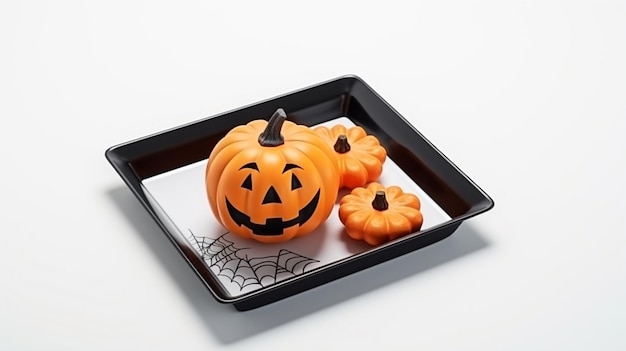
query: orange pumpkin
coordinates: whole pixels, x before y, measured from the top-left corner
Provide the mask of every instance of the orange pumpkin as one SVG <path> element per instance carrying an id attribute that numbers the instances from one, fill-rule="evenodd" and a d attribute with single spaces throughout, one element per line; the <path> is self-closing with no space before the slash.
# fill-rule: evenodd
<path id="1" fill-rule="evenodd" d="M 335 153 L 320 137 L 309 128 L 286 120 L 286 114 L 279 108 L 269 121 L 257 120 L 234 128 L 220 140 L 210 154 L 206 169 L 206 190 L 212 212 L 221 224 L 231 232 L 242 237 L 268 243 L 282 242 L 311 232 L 328 218 L 336 200 L 339 186 L 339 176 Z"/>
<path id="2" fill-rule="evenodd" d="M 339 217 L 345 228 L 347 233 L 351 238 L 364 241 L 373 246 L 379 245 L 419 230 L 423 222 L 423 217 L 420 211 L 420 201 L 414 194 L 406 193 L 398 186 L 391 186 L 387 188 L 378 183 L 370 183 L 367 188 L 359 187 L 354 189 L 340 200 Z"/>
<path id="3" fill-rule="evenodd" d="M 377 138 L 372 135 L 368 135 L 362 127 L 356 126 L 349 128 L 339 124 L 330 128 L 323 126 L 315 127 L 314 131 L 323 137 L 334 149 L 338 157 L 341 180 L 340 181 L 340 188 L 345 187 L 349 189 L 362 186 L 378 179 L 382 172 L 383 168 L 382 166 L 387 156 L 385 148 L 381 146 Z"/>

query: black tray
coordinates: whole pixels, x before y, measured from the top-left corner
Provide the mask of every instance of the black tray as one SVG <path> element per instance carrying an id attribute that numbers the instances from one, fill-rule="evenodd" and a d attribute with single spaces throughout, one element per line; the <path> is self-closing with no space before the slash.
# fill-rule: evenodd
<path id="1" fill-rule="evenodd" d="M 493 200 L 423 136 L 359 77 L 348 75 L 245 107 L 111 147 L 105 151 L 105 156 L 126 184 L 157 223 L 217 300 L 223 303 L 230 303 L 239 311 L 253 309 L 301 292 L 440 241 L 453 233 L 464 220 L 490 210 L 494 205 Z M 289 119 L 299 124 L 314 125 L 345 116 L 378 138 L 387 151 L 389 157 L 451 217 L 450 221 L 371 249 L 351 257 L 238 297 L 232 297 L 224 294 L 220 284 L 202 261 L 159 216 L 151 204 L 141 184 L 144 179 L 206 159 L 217 142 L 232 128 L 263 116 L 270 116 L 279 106 L 288 112 Z"/>

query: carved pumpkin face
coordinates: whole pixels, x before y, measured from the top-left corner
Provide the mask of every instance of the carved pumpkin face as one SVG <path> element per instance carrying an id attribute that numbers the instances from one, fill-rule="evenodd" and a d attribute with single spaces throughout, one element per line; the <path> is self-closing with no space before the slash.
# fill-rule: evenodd
<path id="1" fill-rule="evenodd" d="M 213 212 L 222 225 L 236 235 L 269 243 L 280 242 L 309 233 L 328 218 L 336 200 L 339 184 L 339 178 L 334 151 L 320 138 L 308 128 L 285 120 L 285 115 L 271 118 L 280 118 L 277 125 L 275 120 L 265 121 L 261 120 L 253 121 L 244 126 L 235 127 L 215 146 L 207 164 L 206 182 L 208 198 Z M 277 128 L 279 133 L 270 132 L 266 131 Z M 282 139 L 282 143 L 277 141 L 277 136 Z"/>

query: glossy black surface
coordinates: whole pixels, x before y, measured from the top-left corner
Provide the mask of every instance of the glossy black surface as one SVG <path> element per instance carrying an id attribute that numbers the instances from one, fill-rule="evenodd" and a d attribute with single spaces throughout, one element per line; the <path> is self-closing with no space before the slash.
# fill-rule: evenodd
<path id="1" fill-rule="evenodd" d="M 494 205 L 494 201 L 361 79 L 355 76 L 345 76 L 300 90 L 156 134 L 111 147 L 105 152 L 105 156 L 127 185 L 158 224 L 219 302 L 232 303 L 237 310 L 249 310 L 281 299 L 421 248 L 443 239 L 452 234 L 462 221 L 491 209 Z M 300 124 L 313 125 L 345 116 L 378 138 L 388 154 L 452 219 L 441 225 L 397 240 L 352 257 L 236 298 L 229 297 L 214 276 L 198 258 L 171 234 L 150 205 L 140 185 L 142 180 L 207 158 L 215 144 L 233 127 L 271 114 L 278 108 L 284 108 L 290 120 Z"/>

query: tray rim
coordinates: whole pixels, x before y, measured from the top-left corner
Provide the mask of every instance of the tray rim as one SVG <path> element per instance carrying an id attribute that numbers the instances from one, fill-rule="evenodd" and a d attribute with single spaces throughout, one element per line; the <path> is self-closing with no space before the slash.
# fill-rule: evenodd
<path id="1" fill-rule="evenodd" d="M 239 302 L 249 305 L 256 295 L 268 295 L 294 283 L 294 281 L 316 276 L 321 272 L 327 271 L 360 257 L 366 257 L 374 252 L 389 249 L 396 248 L 405 241 L 418 236 L 425 237 L 438 231 L 450 231 L 436 242 L 448 236 L 464 221 L 492 209 L 495 205 L 493 199 L 412 125 L 365 82 L 359 77 L 353 74 L 347 74 L 283 94 L 180 125 L 114 145 L 106 149 L 105 157 L 135 196 L 194 271 L 218 302 L 234 304 L 236 309 Z M 353 84 L 359 84 L 375 96 L 388 108 L 407 126 L 444 160 L 462 177 L 478 191 L 483 198 L 483 202 L 481 206 L 458 216 L 451 216 L 450 220 L 426 230 L 413 233 L 403 238 L 378 246 L 366 251 L 325 265 L 299 275 L 251 292 L 234 297 L 225 296 L 214 288 L 212 283 L 206 280 L 206 273 L 216 279 L 211 271 L 200 272 L 197 266 L 184 251 L 162 220 L 151 206 L 142 189 L 142 180 L 149 177 L 140 178 L 134 171 L 130 165 L 130 160 L 122 156 L 119 151 L 124 148 L 140 144 L 152 138 L 183 129 L 192 127 L 202 122 L 210 123 L 215 118 L 238 112 L 283 98 L 297 95 L 308 90 L 315 89 L 342 80 L 349 80 Z M 373 264 L 380 263 L 398 256 L 393 256 Z M 252 301 L 252 308 L 256 307 Z"/>

